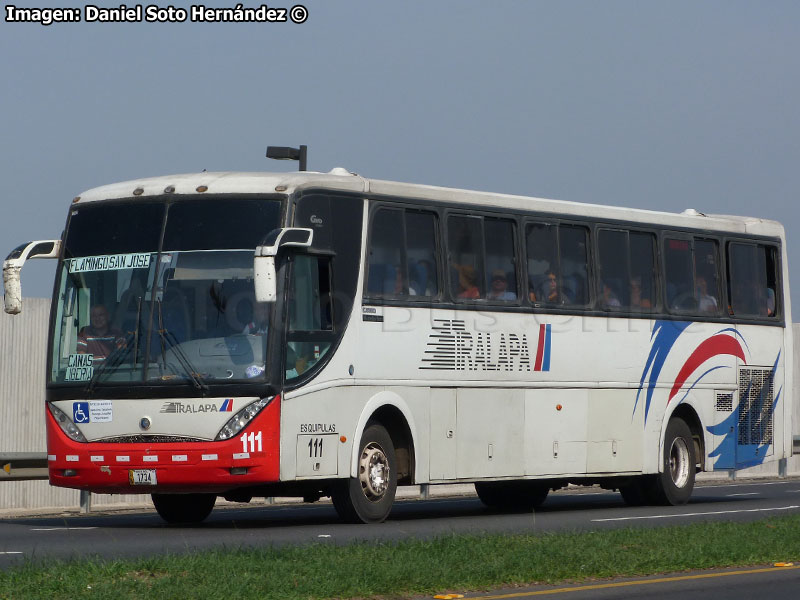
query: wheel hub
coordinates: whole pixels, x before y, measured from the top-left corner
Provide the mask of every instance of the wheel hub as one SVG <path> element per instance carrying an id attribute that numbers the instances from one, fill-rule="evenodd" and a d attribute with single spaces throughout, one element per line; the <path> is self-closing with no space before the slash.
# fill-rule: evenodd
<path id="1" fill-rule="evenodd" d="M 378 501 L 383 497 L 387 490 L 390 478 L 390 470 L 388 460 L 382 448 L 377 443 L 370 443 L 363 450 L 360 458 L 359 471 L 359 478 L 363 492 L 368 499 L 372 501 Z"/>
<path id="2" fill-rule="evenodd" d="M 671 478 L 674 485 L 678 488 L 682 488 L 687 485 L 689 478 L 689 451 L 686 442 L 682 437 L 678 437 L 673 442 L 670 449 L 669 458 L 669 466 Z"/>

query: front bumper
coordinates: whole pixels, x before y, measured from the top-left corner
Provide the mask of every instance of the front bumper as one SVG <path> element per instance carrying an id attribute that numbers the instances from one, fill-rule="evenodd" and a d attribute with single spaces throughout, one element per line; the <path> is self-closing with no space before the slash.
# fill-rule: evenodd
<path id="1" fill-rule="evenodd" d="M 239 488 L 280 481 L 280 396 L 258 414 L 236 437 L 223 441 L 167 443 L 130 443 L 76 442 L 66 436 L 48 410 L 46 416 L 49 478 L 51 485 L 102 493 L 142 493 L 203 492 L 220 493 Z M 133 485 L 129 473 L 133 470 L 155 470 L 157 485 Z"/>

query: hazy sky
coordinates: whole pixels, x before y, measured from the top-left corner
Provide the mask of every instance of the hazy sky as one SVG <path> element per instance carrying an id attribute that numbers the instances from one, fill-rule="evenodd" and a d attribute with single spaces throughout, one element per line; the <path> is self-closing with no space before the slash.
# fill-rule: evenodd
<path id="1" fill-rule="evenodd" d="M 310 16 L 304 24 L 93 23 L 40 25 L 0 22 L 0 179 L 3 183 L 0 255 L 27 240 L 59 237 L 72 197 L 91 187 L 136 177 L 208 170 L 294 170 L 297 164 L 266 161 L 265 146 L 307 144 L 312 171 L 341 166 L 370 177 L 679 212 L 686 208 L 775 219 L 786 224 L 794 290 L 800 299 L 800 236 L 797 232 L 800 150 L 800 1 L 743 2 L 553 1 L 304 1 Z M 54 263 L 32 260 L 23 271 L 24 296 L 50 296 Z M 52 4 L 83 9 L 85 3 L 68 1 Z M 208 1 L 206 7 L 232 7 L 236 3 Z M 16 6 L 45 6 L 15 1 Z"/>

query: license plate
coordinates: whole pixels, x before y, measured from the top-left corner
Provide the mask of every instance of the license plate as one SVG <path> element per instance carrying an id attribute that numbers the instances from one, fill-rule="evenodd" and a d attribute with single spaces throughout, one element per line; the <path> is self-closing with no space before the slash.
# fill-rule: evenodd
<path id="1" fill-rule="evenodd" d="M 146 470 L 129 470 L 129 479 L 130 485 L 142 485 L 153 486 L 157 485 L 156 470 L 154 469 L 148 469 Z"/>

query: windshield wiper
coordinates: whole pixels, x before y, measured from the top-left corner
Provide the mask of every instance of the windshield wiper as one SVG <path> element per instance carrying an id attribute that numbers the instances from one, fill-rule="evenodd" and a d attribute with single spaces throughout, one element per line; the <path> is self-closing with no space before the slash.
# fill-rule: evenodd
<path id="1" fill-rule="evenodd" d="M 168 338 L 168 333 L 163 326 L 162 301 L 157 299 L 158 309 L 158 326 L 157 330 L 159 335 L 162 351 L 162 358 L 166 369 L 166 347 L 171 349 L 186 373 L 193 383 L 196 389 L 207 392 L 209 389 L 190 361 L 181 347 L 180 343 L 176 340 L 171 333 L 173 339 Z"/>

